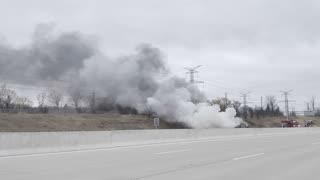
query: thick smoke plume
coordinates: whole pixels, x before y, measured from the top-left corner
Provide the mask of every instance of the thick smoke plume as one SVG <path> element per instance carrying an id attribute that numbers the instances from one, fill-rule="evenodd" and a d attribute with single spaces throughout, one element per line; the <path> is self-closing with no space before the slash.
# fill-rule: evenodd
<path id="1" fill-rule="evenodd" d="M 4 45 L 0 46 L 0 77 L 4 77 L 10 80 L 25 81 L 30 78 L 36 80 L 61 80 L 67 78 L 72 78 L 72 82 L 69 86 L 76 86 L 84 92 L 88 93 L 94 91 L 101 97 L 106 97 L 114 104 L 125 106 L 133 107 L 142 113 L 146 111 L 151 111 L 170 122 L 179 122 L 194 128 L 227 127 L 235 127 L 240 123 L 241 119 L 235 117 L 236 113 L 234 109 L 227 109 L 226 112 L 220 112 L 219 106 L 208 106 L 206 102 L 206 96 L 194 85 L 190 85 L 186 80 L 172 75 L 164 60 L 164 56 L 159 49 L 147 44 L 140 45 L 133 54 L 127 56 L 116 58 L 111 58 L 104 55 L 98 51 L 94 44 L 83 35 L 79 33 L 66 33 L 56 36 L 52 36 L 46 31 L 42 31 L 38 29 L 33 41 L 29 48 L 15 49 Z"/>
<path id="2" fill-rule="evenodd" d="M 71 32 L 73 33 L 64 33 L 59 35 L 55 35 L 52 33 L 53 29 L 48 25 L 43 24 L 38 26 L 35 31 L 32 42 L 29 46 L 22 48 L 14 48 L 0 41 L 0 78 L 22 83 L 29 82 L 36 82 L 40 80 L 63 80 L 69 76 L 77 74 L 79 70 L 84 68 L 84 61 L 95 54 L 95 46 L 89 39 L 79 33 Z"/>

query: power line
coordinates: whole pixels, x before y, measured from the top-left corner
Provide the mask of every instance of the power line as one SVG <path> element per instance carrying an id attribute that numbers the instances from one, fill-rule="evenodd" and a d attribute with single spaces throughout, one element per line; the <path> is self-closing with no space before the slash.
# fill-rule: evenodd
<path id="1" fill-rule="evenodd" d="M 229 90 L 227 91 L 237 92 L 235 90 L 230 88 L 224 87 L 223 86 L 214 84 L 211 82 L 206 81 L 206 84 L 216 89 L 221 89 L 222 91 Z"/>
<path id="2" fill-rule="evenodd" d="M 205 79 L 206 84 L 208 84 L 208 83 L 212 85 L 213 86 L 218 87 L 220 88 L 229 90 L 234 91 L 234 89 L 238 89 L 238 90 L 240 89 L 241 91 L 245 91 L 249 90 L 241 87 L 240 87 L 224 83 L 222 83 L 218 81 L 210 79 L 209 81 L 209 79 Z"/>

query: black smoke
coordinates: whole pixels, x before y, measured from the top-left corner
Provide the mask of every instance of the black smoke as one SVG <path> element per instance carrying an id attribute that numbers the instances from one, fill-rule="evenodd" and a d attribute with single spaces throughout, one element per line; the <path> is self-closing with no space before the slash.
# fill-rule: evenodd
<path id="1" fill-rule="evenodd" d="M 96 53 L 96 49 L 92 41 L 88 38 L 80 33 L 76 32 L 63 33 L 55 36 L 50 30 L 44 31 L 42 26 L 38 26 L 35 31 L 35 33 L 31 43 L 23 47 L 15 48 L 9 45 L 0 42 L 0 78 L 6 80 L 20 83 L 29 82 L 36 82 L 40 80 L 63 80 L 68 77 L 78 74 L 81 69 L 84 68 L 84 62 Z"/>

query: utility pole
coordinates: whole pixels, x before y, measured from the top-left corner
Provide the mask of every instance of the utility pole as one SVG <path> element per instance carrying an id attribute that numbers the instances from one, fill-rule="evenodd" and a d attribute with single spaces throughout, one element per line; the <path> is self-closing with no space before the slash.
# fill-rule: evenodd
<path id="1" fill-rule="evenodd" d="M 293 114 L 296 115 L 295 109 L 296 108 L 292 106 L 291 109 L 291 113 L 295 113 Z"/>
<path id="2" fill-rule="evenodd" d="M 289 93 L 293 91 L 294 90 L 289 90 L 291 91 L 281 91 L 284 96 L 285 100 L 284 98 L 285 108 L 285 112 L 287 120 L 289 120 L 290 113 L 289 110 L 289 104 L 288 95 L 291 95 Z"/>
<path id="3" fill-rule="evenodd" d="M 184 68 L 189 71 L 185 73 L 188 74 L 189 74 L 189 80 L 190 84 L 193 84 L 204 83 L 203 81 L 199 81 L 195 80 L 195 79 L 194 75 L 199 72 L 197 71 L 195 71 L 203 65 L 198 65 L 198 66 L 190 68 Z"/>
<path id="4" fill-rule="evenodd" d="M 228 106 L 228 94 L 229 93 L 225 92 L 225 103 L 226 109 Z"/>
<path id="5" fill-rule="evenodd" d="M 263 96 L 261 96 L 261 109 L 263 109 Z"/>
<path id="6" fill-rule="evenodd" d="M 316 104 L 315 100 L 315 96 L 312 96 L 311 100 L 310 104 L 311 102 L 311 108 L 314 113 L 315 110 L 315 102 Z"/>

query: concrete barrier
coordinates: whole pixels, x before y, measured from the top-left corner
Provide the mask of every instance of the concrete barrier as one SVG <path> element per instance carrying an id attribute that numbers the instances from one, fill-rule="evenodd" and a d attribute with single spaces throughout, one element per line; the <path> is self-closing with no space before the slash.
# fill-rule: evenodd
<path id="1" fill-rule="evenodd" d="M 109 148 L 107 147 L 140 145 L 184 141 L 208 139 L 214 139 L 230 137 L 255 136 L 273 134 L 303 133 L 314 132 L 320 132 L 320 128 L 248 128 L 244 129 L 192 129 L 170 130 L 135 130 L 113 131 L 98 131 L 76 132 L 12 132 L 14 133 L 6 132 L 0 133 L 0 156 L 4 156 L 28 154 L 69 151 L 74 151 L 88 149 Z"/>

